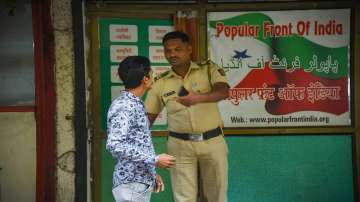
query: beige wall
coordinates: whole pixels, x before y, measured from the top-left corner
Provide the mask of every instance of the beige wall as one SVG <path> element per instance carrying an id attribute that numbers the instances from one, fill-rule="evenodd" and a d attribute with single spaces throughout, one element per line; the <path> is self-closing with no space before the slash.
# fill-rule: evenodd
<path id="1" fill-rule="evenodd" d="M 75 195 L 75 148 L 74 125 L 74 96 L 76 96 L 74 90 L 74 58 L 73 37 L 71 0 L 53 0 L 53 20 L 55 43 L 55 71 L 56 93 L 56 122 L 57 162 L 57 192 L 56 201 L 63 202 L 70 202 L 74 201 Z"/>
<path id="2" fill-rule="evenodd" d="M 0 166 L 2 169 L 0 172 L 0 202 L 30 202 L 35 201 L 36 185 L 36 130 L 34 114 L 33 112 L 0 112 Z"/>

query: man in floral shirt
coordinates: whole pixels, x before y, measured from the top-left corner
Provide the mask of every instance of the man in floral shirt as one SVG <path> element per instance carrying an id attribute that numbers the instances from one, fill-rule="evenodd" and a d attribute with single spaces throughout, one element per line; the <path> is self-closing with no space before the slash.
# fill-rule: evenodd
<path id="1" fill-rule="evenodd" d="M 168 168 L 175 166 L 175 157 L 165 154 L 161 154 L 156 156 L 151 138 L 151 134 L 149 121 L 147 117 L 145 108 L 142 100 L 140 99 L 144 94 L 152 85 L 150 62 L 146 57 L 138 56 L 129 56 L 121 62 L 118 69 L 118 73 L 125 86 L 125 90 L 121 92 L 120 96 L 113 101 L 108 111 L 107 118 L 108 140 L 107 138 L 106 148 L 117 162 L 115 166 L 113 177 L 113 193 L 114 197 L 117 202 L 146 202 L 150 201 L 151 193 L 154 188 L 156 192 L 163 190 L 163 182 L 160 176 L 156 174 L 155 167 Z"/>

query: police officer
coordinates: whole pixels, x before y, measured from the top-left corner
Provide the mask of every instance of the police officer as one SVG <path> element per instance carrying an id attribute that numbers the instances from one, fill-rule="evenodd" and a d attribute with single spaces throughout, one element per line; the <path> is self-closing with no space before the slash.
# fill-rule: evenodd
<path id="1" fill-rule="evenodd" d="M 169 137 L 167 143 L 167 153 L 177 158 L 176 166 L 170 170 L 171 180 L 175 202 L 196 202 L 198 193 L 198 185 L 202 186 L 204 200 L 210 202 L 226 202 L 227 198 L 228 162 L 227 157 L 228 149 L 223 134 L 222 128 L 223 124 L 217 104 L 217 102 L 227 98 L 229 87 L 224 71 L 212 63 L 201 65 L 197 65 L 191 61 L 191 57 L 192 49 L 188 35 L 182 32 L 174 31 L 166 34 L 163 39 L 164 53 L 166 58 L 171 65 L 171 70 L 162 74 L 158 80 L 153 84 L 152 88 L 149 92 L 146 101 L 146 105 L 151 125 L 165 106 L 168 114 L 168 121 Z M 201 178 L 201 182 L 197 181 Z"/>

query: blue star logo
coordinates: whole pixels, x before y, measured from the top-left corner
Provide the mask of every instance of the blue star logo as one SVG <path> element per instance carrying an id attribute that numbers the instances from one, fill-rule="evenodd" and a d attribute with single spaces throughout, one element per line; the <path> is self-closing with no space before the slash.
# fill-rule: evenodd
<path id="1" fill-rule="evenodd" d="M 235 59 L 241 60 L 247 58 L 248 58 L 252 57 L 246 54 L 247 50 L 246 48 L 244 51 L 240 51 L 234 50 L 235 54 L 233 57 Z"/>

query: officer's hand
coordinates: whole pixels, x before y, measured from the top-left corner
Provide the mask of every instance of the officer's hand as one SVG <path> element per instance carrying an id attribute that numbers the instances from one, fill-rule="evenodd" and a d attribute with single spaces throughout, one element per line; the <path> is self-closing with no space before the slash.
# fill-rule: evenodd
<path id="1" fill-rule="evenodd" d="M 156 166 L 162 168 L 170 168 L 175 166 L 175 161 L 176 161 L 175 157 L 164 153 L 157 156 L 159 157 L 157 164 L 156 165 Z"/>
<path id="2" fill-rule="evenodd" d="M 190 106 L 196 104 L 200 102 L 201 95 L 199 94 L 197 94 L 191 90 L 190 89 L 188 95 L 184 96 L 181 96 L 177 98 L 177 101 L 185 106 L 189 107 Z"/>
<path id="3" fill-rule="evenodd" d="M 165 186 L 161 176 L 157 174 L 156 175 L 156 182 L 155 193 L 158 193 L 165 190 Z"/>

